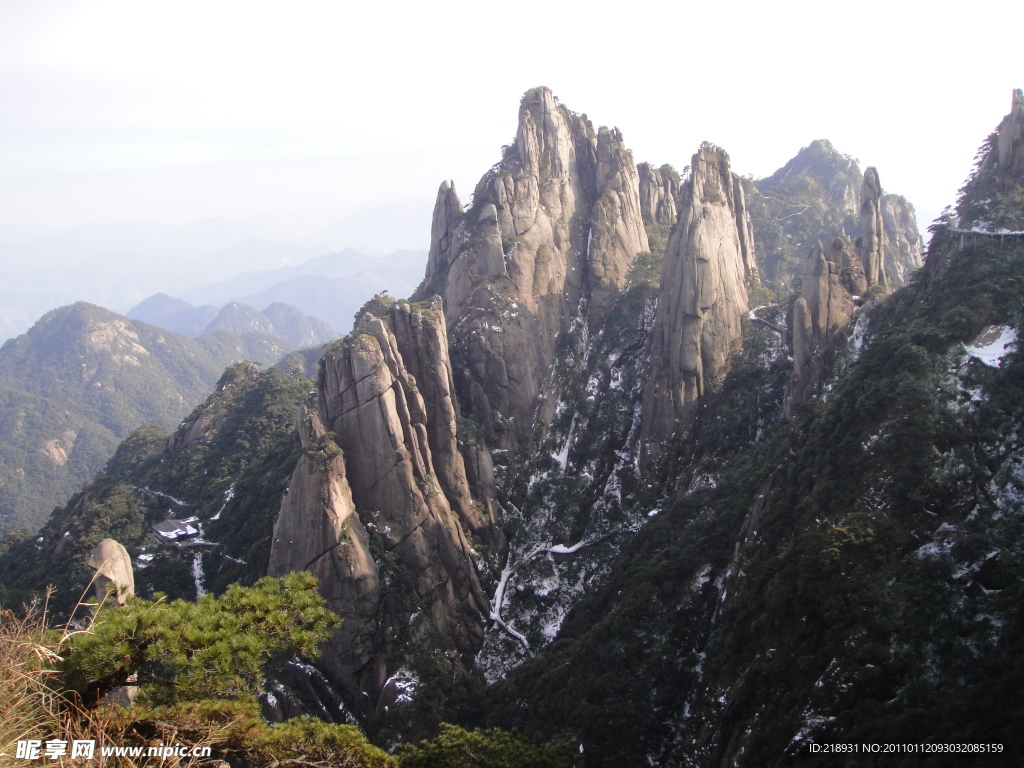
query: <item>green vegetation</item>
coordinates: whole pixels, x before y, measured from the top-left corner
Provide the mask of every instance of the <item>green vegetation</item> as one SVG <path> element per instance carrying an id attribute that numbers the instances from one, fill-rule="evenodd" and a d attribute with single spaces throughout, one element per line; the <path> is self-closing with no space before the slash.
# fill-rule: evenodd
<path id="1" fill-rule="evenodd" d="M 34 530 L 38 528 L 45 513 L 68 498 L 93 476 L 96 470 L 115 451 L 119 438 L 107 428 L 60 406 L 53 400 L 0 386 L 0 487 L 0 532 L 20 528 Z"/>
<path id="2" fill-rule="evenodd" d="M 200 555 L 206 590 L 218 593 L 236 580 L 249 585 L 266 573 L 273 522 L 285 487 L 301 450 L 294 425 L 298 407 L 306 402 L 313 383 L 295 373 L 286 374 L 276 367 L 261 372 L 254 364 L 240 363 L 228 369 L 217 383 L 216 391 L 182 423 L 170 440 L 153 426 L 136 430 L 119 447 L 100 476 L 52 515 L 35 540 L 23 535 L 0 552 L 0 584 L 6 585 L 6 603 L 14 607 L 49 584 L 56 586 L 50 609 L 66 617 L 93 575 L 84 562 L 99 540 L 108 537 L 119 540 L 134 558 L 144 548 L 153 560 L 136 570 L 136 592 L 149 596 L 158 590 L 174 597 L 195 597 L 194 557 Z M 207 547 L 160 543 L 149 527 L 167 518 L 183 518 L 198 516 Z"/>
<path id="3" fill-rule="evenodd" d="M 349 766 L 353 768 L 390 768 L 398 762 L 370 744 L 354 726 L 328 724 L 300 716 L 272 727 L 261 718 L 257 699 L 265 665 L 275 658 L 316 655 L 318 644 L 339 619 L 325 610 L 313 577 L 299 572 L 280 579 L 261 579 L 253 588 L 231 587 L 219 598 L 208 596 L 197 602 L 130 599 L 124 607 L 98 606 L 86 632 L 48 631 L 38 614 L 21 620 L 8 612 L 0 612 L 0 680 L 6 683 L 0 703 L 0 749 L 10 755 L 18 738 L 94 739 L 100 748 L 176 744 L 208 747 L 215 758 L 241 759 L 260 765 Z M 134 704 L 127 708 L 106 703 L 104 696 L 130 681 L 138 685 Z M 160 756 L 106 761 L 109 766 L 167 765 Z M 188 758 L 177 765 L 195 765 L 202 760 Z"/>
<path id="4" fill-rule="evenodd" d="M 860 228 L 857 204 L 862 175 L 854 159 L 839 153 L 826 141 L 814 141 L 771 177 L 755 182 L 744 178 L 744 193 L 753 224 L 758 263 L 765 285 L 780 296 L 785 294 L 793 277 L 802 274 L 804 262 L 816 239 L 830 240 L 841 232 L 858 233 Z"/>
<path id="5" fill-rule="evenodd" d="M 974 171 L 969 180 L 961 190 L 961 197 L 957 210 L 964 225 L 974 226 L 981 225 L 991 230 L 1005 229 L 1015 231 L 1024 230 L 1024 188 L 1015 180 L 1007 179 L 1004 186 L 999 183 L 997 165 L 993 160 L 998 154 L 997 141 L 999 132 L 993 132 L 979 150 L 975 158 Z"/>
<path id="6" fill-rule="evenodd" d="M 403 745 L 399 750 L 402 768 L 526 768 L 571 768 L 574 764 L 574 745 L 568 741 L 537 746 L 527 741 L 517 734 L 494 729 L 467 731 L 454 725 L 442 724 L 440 734 L 432 740 L 421 742 L 419 746 Z"/>
<path id="7" fill-rule="evenodd" d="M 276 364 L 280 369 L 286 372 L 298 371 L 298 373 L 307 378 L 313 380 L 317 379 L 319 362 L 323 357 L 328 344 L 317 347 L 307 348 L 294 351 L 283 356 Z"/>
<path id="8" fill-rule="evenodd" d="M 533 745 L 515 734 L 496 730 L 469 732 L 445 724 L 436 738 L 400 747 L 396 758 L 371 745 L 357 728 L 299 716 L 271 726 L 261 717 L 258 699 L 266 667 L 276 659 L 313 656 L 339 618 L 325 609 L 314 578 L 306 573 L 292 573 L 281 579 L 263 578 L 250 588 L 234 585 L 219 597 L 207 595 L 197 602 L 129 599 L 124 607 L 93 604 L 93 616 L 86 631 L 48 631 L 39 613 L 22 618 L 0 610 L 0 677 L 5 695 L 0 700 L 0 751 L 13 754 L 17 739 L 94 739 L 102 746 L 132 747 L 174 743 L 209 747 L 213 759 L 246 760 L 257 765 L 347 766 L 351 768 L 423 768 L 427 766 L 568 768 L 574 764 L 572 743 Z M 112 705 L 105 697 L 127 684 L 136 687 L 131 706 Z M 108 762 L 112 766 L 159 765 L 160 757 Z M 196 765 L 200 758 L 177 764 Z"/>
<path id="9" fill-rule="evenodd" d="M 206 595 L 196 602 L 156 600 L 152 602 L 131 596 L 124 607 L 99 610 L 87 631 L 72 635 L 61 666 L 61 686 L 76 693 L 87 706 L 95 706 L 110 692 L 136 676 L 141 704 L 151 706 L 166 706 L 209 699 L 228 699 L 259 694 L 263 667 L 275 657 L 295 655 L 316 656 L 318 644 L 340 620 L 324 608 L 313 577 L 300 571 L 278 579 L 263 578 L 250 588 L 233 585 L 220 596 Z"/>
<path id="10" fill-rule="evenodd" d="M 0 351 L 0 533 L 18 528 L 37 531 L 53 508 L 64 503 L 100 470 L 119 442 L 141 425 L 152 424 L 170 430 L 208 393 L 226 365 L 241 359 L 275 360 L 286 350 L 278 339 L 251 334 L 242 337 L 223 331 L 194 340 L 81 302 L 49 312 L 27 333 L 5 343 Z"/>

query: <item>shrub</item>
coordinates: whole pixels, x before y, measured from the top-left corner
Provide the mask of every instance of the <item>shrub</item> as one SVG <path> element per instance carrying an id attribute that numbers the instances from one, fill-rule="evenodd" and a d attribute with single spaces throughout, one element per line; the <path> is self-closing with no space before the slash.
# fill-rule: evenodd
<path id="1" fill-rule="evenodd" d="M 517 734 L 494 728 L 469 731 L 450 724 L 442 724 L 440 734 L 434 739 L 422 742 L 417 746 L 403 745 L 398 749 L 402 768 L 520 768 L 526 766 L 533 768 L 569 768 L 574 765 L 575 746 L 568 741 L 538 745 L 534 745 Z"/>

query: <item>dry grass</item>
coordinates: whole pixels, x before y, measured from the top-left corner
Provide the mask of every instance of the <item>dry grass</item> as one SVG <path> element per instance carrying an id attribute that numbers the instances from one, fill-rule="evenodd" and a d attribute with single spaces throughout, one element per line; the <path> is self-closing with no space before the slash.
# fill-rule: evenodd
<path id="1" fill-rule="evenodd" d="M 163 768 L 186 768 L 203 763 L 206 759 L 195 758 L 103 756 L 100 751 L 101 746 L 146 746 L 160 744 L 175 744 L 177 734 L 158 727 L 145 738 L 137 732 L 133 718 L 122 707 L 108 706 L 87 710 L 55 690 L 52 684 L 63 649 L 74 632 L 67 626 L 58 631 L 47 627 L 44 609 L 27 608 L 23 616 L 0 608 L 0 768 L 30 768 L 34 766 L 54 766 L 84 768 L 146 768 L 159 765 Z M 17 741 L 30 739 L 66 741 L 69 747 L 74 740 L 95 740 L 96 749 L 93 760 L 63 756 L 51 761 L 44 758 L 33 761 L 17 758 Z M 189 747 L 203 745 L 188 743 Z"/>
<path id="2" fill-rule="evenodd" d="M 18 739 L 45 738 L 52 732 L 55 722 L 51 714 L 54 709 L 53 695 L 46 683 L 47 669 L 52 663 L 51 650 L 46 641 L 46 632 L 40 615 L 31 615 L 21 619 L 10 611 L 2 610 L 0 614 L 0 766 L 14 765 L 17 761 L 14 757 Z"/>

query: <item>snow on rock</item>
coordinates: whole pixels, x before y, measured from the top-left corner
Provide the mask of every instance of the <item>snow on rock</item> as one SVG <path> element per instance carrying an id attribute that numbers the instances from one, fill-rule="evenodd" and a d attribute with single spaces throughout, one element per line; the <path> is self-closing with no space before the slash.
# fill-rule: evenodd
<path id="1" fill-rule="evenodd" d="M 553 545 L 546 550 L 549 552 L 559 554 L 570 554 L 576 552 L 589 542 L 581 541 L 571 546 L 567 547 L 561 544 Z"/>
<path id="2" fill-rule="evenodd" d="M 188 504 L 168 494 L 150 489 L 149 487 L 144 487 L 137 490 L 161 498 L 166 499 L 176 506 L 185 506 Z"/>
<path id="3" fill-rule="evenodd" d="M 851 353 L 851 362 L 857 359 L 865 344 L 868 339 L 869 325 L 868 312 L 861 312 L 855 321 L 850 343 L 852 348 Z"/>
<path id="4" fill-rule="evenodd" d="M 1017 332 L 1013 327 L 1006 325 L 999 325 L 986 327 L 966 348 L 968 354 L 989 367 L 1000 367 L 1005 356 L 1011 352 L 1010 347 L 1017 343 Z"/>
<path id="5" fill-rule="evenodd" d="M 390 707 L 410 703 L 415 699 L 421 684 L 419 678 L 411 671 L 404 666 L 392 675 L 385 683 L 382 689 L 379 707 L 384 711 L 389 711 Z"/>
<path id="6" fill-rule="evenodd" d="M 211 521 L 218 520 L 228 504 L 234 496 L 235 483 L 232 483 L 224 494 L 224 502 L 215 515 L 210 518 Z"/>

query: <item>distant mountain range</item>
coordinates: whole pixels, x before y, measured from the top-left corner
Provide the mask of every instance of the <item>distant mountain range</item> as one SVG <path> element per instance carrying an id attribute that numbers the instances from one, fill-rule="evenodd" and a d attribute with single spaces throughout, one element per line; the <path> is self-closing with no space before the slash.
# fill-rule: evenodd
<path id="1" fill-rule="evenodd" d="M 297 265 L 264 270 L 251 270 L 222 281 L 183 292 L 181 299 L 162 293 L 154 294 L 127 311 L 127 316 L 194 337 L 224 326 L 238 333 L 254 330 L 279 336 L 299 346 L 319 345 L 351 330 L 355 313 L 372 296 L 379 293 L 409 295 L 421 280 L 427 254 L 422 251 L 398 251 L 385 257 L 372 257 L 350 249 L 319 256 Z M 292 313 L 286 321 L 283 314 L 285 304 L 305 315 L 310 325 Z M 264 307 L 262 319 L 256 317 L 256 307 Z"/>
<path id="2" fill-rule="evenodd" d="M 313 327 L 295 308 L 277 307 L 274 321 L 250 308 L 225 310 L 223 324 L 194 339 L 81 302 L 49 312 L 27 333 L 6 342 L 0 349 L 0 530 L 40 526 L 54 506 L 61 503 L 101 468 L 118 444 L 136 428 L 148 423 L 172 430 L 210 390 L 226 366 L 245 359 L 270 365 L 299 346 L 257 329 L 245 330 L 243 321 L 231 326 L 230 318 L 242 319 L 249 309 L 275 329 Z"/>
<path id="3" fill-rule="evenodd" d="M 230 302 L 220 309 L 209 304 L 196 307 L 183 300 L 159 293 L 143 301 L 127 313 L 127 317 L 143 321 L 162 328 L 194 338 L 221 330 L 240 335 L 254 333 L 277 337 L 296 347 L 318 346 L 341 336 L 320 319 L 306 315 L 294 306 L 283 302 L 272 303 L 261 312 L 248 304 Z"/>
<path id="4" fill-rule="evenodd" d="M 221 246 L 244 231 L 225 222 L 204 240 L 218 248 L 195 255 L 200 235 L 178 232 L 169 245 L 150 242 L 154 238 L 98 237 L 84 243 L 69 237 L 62 251 L 62 239 L 54 237 L 17 245 L 0 242 L 0 340 L 24 332 L 36 318 L 56 307 L 84 300 L 124 314 L 158 292 L 181 298 L 196 306 L 210 304 L 220 308 L 233 300 L 260 308 L 283 301 L 343 332 L 351 327 L 353 314 L 368 297 L 385 290 L 397 295 L 407 295 L 421 279 L 426 251 L 397 251 L 387 256 L 376 257 L 349 250 L 324 255 L 324 247 L 285 243 L 252 237 Z"/>
<path id="5" fill-rule="evenodd" d="M 37 529 L 51 509 L 100 469 L 119 442 L 138 426 L 153 423 L 170 430 L 202 399 L 227 365 L 247 359 L 267 366 L 285 357 L 284 368 L 314 372 L 321 346 L 350 330 L 356 311 L 376 293 L 410 294 L 422 275 L 426 252 L 400 251 L 386 257 L 373 257 L 351 250 L 308 258 L 309 251 L 268 241 L 247 241 L 187 262 L 192 288 L 179 298 L 160 291 L 137 303 L 125 317 L 83 301 L 48 312 L 27 332 L 4 343 L 0 356 L 0 530 L 21 526 Z M 174 264 L 154 265 L 130 256 L 107 254 L 76 265 L 58 265 L 7 274 L 0 284 L 0 332 L 15 333 L 28 321 L 31 308 L 99 294 L 108 305 L 137 295 L 142 286 L 161 286 L 160 271 Z M 226 242 L 243 232 L 225 222 L 208 224 L 206 238 Z M 190 233 L 178 231 L 176 248 L 188 252 Z"/>
<path id="6" fill-rule="evenodd" d="M 183 298 L 197 304 L 219 304 L 234 301 L 258 307 L 277 302 L 291 304 L 307 315 L 320 318 L 333 328 L 346 334 L 351 329 L 355 313 L 366 300 L 378 293 L 389 293 L 400 296 L 410 295 L 422 278 L 426 257 L 426 251 L 398 251 L 384 257 L 372 257 L 350 249 L 316 257 L 298 265 L 260 271 L 250 271 L 220 282 L 183 292 Z"/>

